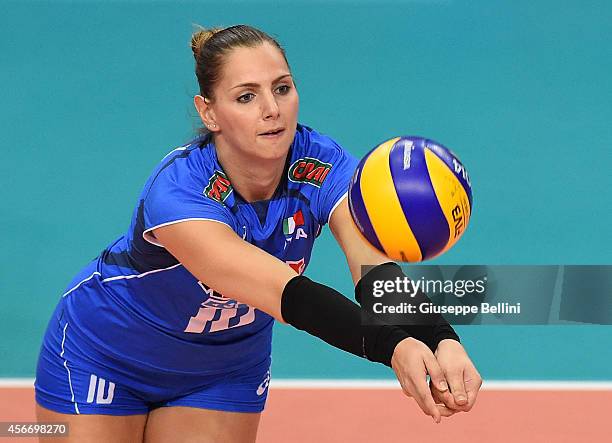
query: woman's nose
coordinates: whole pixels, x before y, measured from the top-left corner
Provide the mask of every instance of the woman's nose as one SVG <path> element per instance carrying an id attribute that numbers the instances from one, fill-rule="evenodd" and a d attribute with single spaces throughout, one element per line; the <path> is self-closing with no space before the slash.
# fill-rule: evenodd
<path id="1" fill-rule="evenodd" d="M 276 119 L 279 115 L 279 108 L 276 99 L 273 94 L 266 94 L 264 98 L 263 105 L 263 116 L 264 120 Z"/>

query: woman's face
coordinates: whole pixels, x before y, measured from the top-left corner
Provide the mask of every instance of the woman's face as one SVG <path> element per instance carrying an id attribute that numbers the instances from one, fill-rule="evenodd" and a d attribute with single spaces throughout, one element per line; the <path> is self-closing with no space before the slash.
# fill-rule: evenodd
<path id="1" fill-rule="evenodd" d="M 226 57 L 220 78 L 213 91 L 214 99 L 209 105 L 210 118 L 217 126 L 213 129 L 217 146 L 221 143 L 226 145 L 234 152 L 253 158 L 269 160 L 284 160 L 295 135 L 299 102 L 299 98 L 288 67 L 280 51 L 268 42 L 254 47 L 241 47 L 233 49 Z"/>

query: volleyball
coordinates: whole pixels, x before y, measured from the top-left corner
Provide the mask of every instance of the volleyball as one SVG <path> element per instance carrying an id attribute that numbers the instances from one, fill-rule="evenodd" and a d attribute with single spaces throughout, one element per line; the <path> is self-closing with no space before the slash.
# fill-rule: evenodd
<path id="1" fill-rule="evenodd" d="M 349 207 L 352 218 L 360 232 L 370 244 L 393 260 L 408 262 L 418 262 L 430 259 L 447 251 L 459 240 L 468 225 L 472 209 L 472 193 L 469 175 L 457 156 L 441 144 L 429 139 L 411 136 L 394 137 L 378 145 L 361 160 L 351 180 L 349 191 Z"/>

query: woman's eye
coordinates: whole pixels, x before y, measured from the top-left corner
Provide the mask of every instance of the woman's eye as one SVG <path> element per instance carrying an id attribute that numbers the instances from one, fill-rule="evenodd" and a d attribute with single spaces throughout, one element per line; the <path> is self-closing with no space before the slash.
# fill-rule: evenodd
<path id="1" fill-rule="evenodd" d="M 283 95 L 287 94 L 290 90 L 291 87 L 288 85 L 282 85 L 278 87 L 277 90 L 279 94 Z"/>
<path id="2" fill-rule="evenodd" d="M 250 101 L 254 96 L 254 94 L 250 93 L 246 93 L 248 94 L 244 94 L 239 97 L 238 97 L 237 101 L 241 103 L 246 103 Z"/>

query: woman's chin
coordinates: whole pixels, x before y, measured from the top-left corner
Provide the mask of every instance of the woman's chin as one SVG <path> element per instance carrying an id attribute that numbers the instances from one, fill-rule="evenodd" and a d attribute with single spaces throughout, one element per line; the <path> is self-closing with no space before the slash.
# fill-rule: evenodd
<path id="1" fill-rule="evenodd" d="M 264 160 L 276 160 L 283 161 L 285 160 L 290 147 L 290 142 L 285 141 L 282 143 L 275 143 L 277 142 L 270 143 L 265 141 L 258 143 L 257 156 Z"/>

